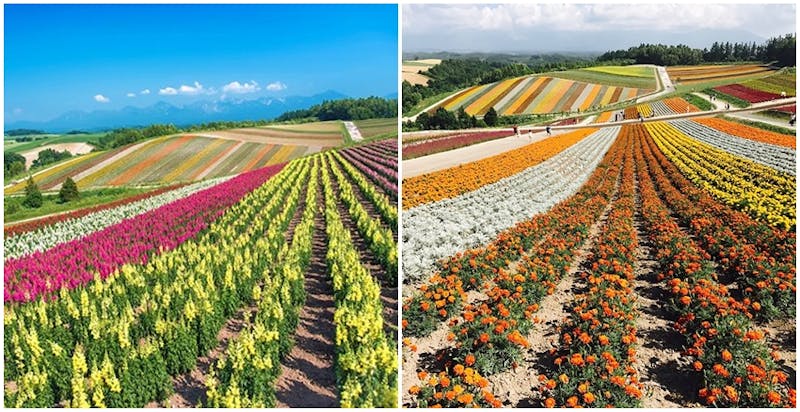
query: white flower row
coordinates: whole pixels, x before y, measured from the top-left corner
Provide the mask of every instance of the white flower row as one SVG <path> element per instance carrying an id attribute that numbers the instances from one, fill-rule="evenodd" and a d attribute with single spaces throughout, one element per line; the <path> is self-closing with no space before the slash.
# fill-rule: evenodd
<path id="1" fill-rule="evenodd" d="M 181 199 L 230 179 L 232 177 L 224 177 L 211 179 L 184 186 L 165 193 L 114 208 L 99 211 L 74 219 L 65 220 L 33 231 L 19 234 L 5 239 L 4 244 L 5 259 L 14 258 L 31 254 L 37 251 L 45 251 L 59 244 L 67 242 L 83 237 L 132 217 L 145 213 L 177 200 Z"/>
<path id="2" fill-rule="evenodd" d="M 687 120 L 677 120 L 668 122 L 682 132 L 698 140 L 730 153 L 741 156 L 779 171 L 793 175 L 796 175 L 796 151 L 790 148 L 756 141 L 731 135 L 699 123 Z"/>
<path id="3" fill-rule="evenodd" d="M 404 276 L 413 282 L 430 273 L 436 261 L 472 247 L 486 244 L 502 231 L 547 210 L 575 193 L 584 183 L 608 150 L 618 134 L 619 126 L 601 129 L 549 159 L 514 175 L 457 197 L 423 205 L 405 211 L 403 215 L 403 264 Z"/>
<path id="4" fill-rule="evenodd" d="M 650 104 L 655 116 L 660 116 L 673 115 L 676 113 L 662 101 L 651 102 Z"/>

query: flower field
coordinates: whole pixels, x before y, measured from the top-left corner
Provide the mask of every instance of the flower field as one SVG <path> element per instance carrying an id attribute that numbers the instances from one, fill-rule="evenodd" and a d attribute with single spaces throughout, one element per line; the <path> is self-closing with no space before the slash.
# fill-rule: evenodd
<path id="1" fill-rule="evenodd" d="M 782 97 L 778 94 L 764 91 L 751 88 L 741 84 L 731 84 L 717 87 L 713 89 L 725 94 L 726 94 L 751 103 L 757 103 L 777 99 Z"/>
<path id="2" fill-rule="evenodd" d="M 688 407 L 795 407 L 796 263 L 794 149 L 740 136 L 722 130 L 736 126 L 718 118 L 644 123 L 596 129 L 571 146 L 530 167 L 456 195 L 412 205 L 403 215 L 403 269 L 408 286 L 403 298 L 403 405 L 410 407 Z M 652 110 L 680 108 L 678 101 L 650 103 Z"/>
<path id="3" fill-rule="evenodd" d="M 740 77 L 757 75 L 762 74 L 768 74 L 774 70 L 766 66 L 758 65 L 709 65 L 707 66 L 673 66 L 667 67 L 667 72 L 673 81 L 683 84 L 688 84 L 705 82 L 715 80 L 734 79 Z"/>
<path id="4" fill-rule="evenodd" d="M 786 93 L 787 96 L 796 96 L 796 71 L 786 69 L 769 76 L 759 79 L 746 81 L 742 83 L 743 85 L 753 89 L 763 91 L 780 95 L 781 92 Z"/>
<path id="5" fill-rule="evenodd" d="M 497 131 L 473 133 L 465 133 L 445 136 L 440 138 L 435 138 L 428 140 L 410 143 L 403 146 L 403 159 L 410 159 L 446 151 L 512 135 L 509 131 Z"/>
<path id="6" fill-rule="evenodd" d="M 470 115 L 483 115 L 492 107 L 501 115 L 566 112 L 578 110 L 583 111 L 593 108 L 631 99 L 647 92 L 643 89 L 603 85 L 544 76 L 529 76 L 510 79 L 491 84 L 472 87 L 453 95 L 439 106 L 452 111 L 462 108 Z"/>
<path id="7" fill-rule="evenodd" d="M 390 407 L 397 405 L 396 305 L 397 293 L 397 207 L 375 176 L 396 184 L 396 142 L 378 142 L 341 151 L 328 151 L 243 173 L 231 178 L 203 180 L 122 204 L 66 218 L 5 238 L 21 245 L 13 258 L 6 251 L 4 323 L 5 327 L 5 406 L 10 407 L 137 407 L 161 405 L 231 407 L 305 406 Z"/>

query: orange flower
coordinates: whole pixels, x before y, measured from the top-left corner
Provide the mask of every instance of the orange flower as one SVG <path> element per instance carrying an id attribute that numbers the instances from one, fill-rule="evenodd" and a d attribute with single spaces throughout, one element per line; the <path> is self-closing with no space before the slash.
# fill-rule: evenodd
<path id="1" fill-rule="evenodd" d="M 555 388 L 557 384 L 556 384 L 555 380 L 551 379 L 547 381 L 545 385 L 546 388 L 551 390 Z"/>
<path id="2" fill-rule="evenodd" d="M 559 380 L 564 384 L 566 384 L 569 382 L 569 378 L 566 374 L 562 374 L 559 376 Z"/>
<path id="3" fill-rule="evenodd" d="M 486 333 L 482 333 L 479 338 L 479 340 L 480 342 L 485 344 L 486 343 L 489 341 L 489 335 Z"/>
<path id="4" fill-rule="evenodd" d="M 444 376 L 442 376 L 439 382 L 442 387 L 448 387 L 450 384 L 450 380 L 448 377 Z"/>
<path id="5" fill-rule="evenodd" d="M 691 302 L 691 298 L 688 296 L 684 296 L 680 298 L 680 302 L 685 306 L 688 306 Z"/>
<path id="6" fill-rule="evenodd" d="M 721 353 L 721 354 L 723 361 L 728 362 L 730 362 L 732 359 L 732 354 L 726 349 L 724 349 Z"/>
<path id="7" fill-rule="evenodd" d="M 579 401 L 577 396 L 570 396 L 566 401 L 566 403 L 567 407 L 571 407 L 573 408 L 577 406 Z"/>
<path id="8" fill-rule="evenodd" d="M 577 366 L 581 366 L 585 363 L 584 362 L 582 355 L 579 353 L 572 354 L 572 355 L 570 359 L 570 364 Z"/>
<path id="9" fill-rule="evenodd" d="M 598 339 L 600 344 L 604 346 L 609 344 L 609 338 L 605 335 L 600 335 Z"/>
<path id="10" fill-rule="evenodd" d="M 455 400 L 456 395 L 454 391 L 450 390 L 445 393 L 445 397 L 446 399 L 452 401 L 454 398 Z"/>
<path id="11" fill-rule="evenodd" d="M 421 309 L 424 311 L 429 311 L 427 310 L 431 307 L 430 306 L 429 302 L 425 301 L 421 303 Z"/>
<path id="12" fill-rule="evenodd" d="M 418 374 L 418 378 L 421 380 L 425 380 L 427 376 L 427 372 L 425 371 L 419 371 Z"/>
<path id="13" fill-rule="evenodd" d="M 464 366 L 459 364 L 458 364 L 454 366 L 454 373 L 458 376 L 462 375 L 464 371 Z"/>
<path id="14" fill-rule="evenodd" d="M 701 362 L 697 361 L 696 360 L 693 364 L 694 369 L 697 371 L 699 371 L 703 369 L 703 365 Z"/>
<path id="15" fill-rule="evenodd" d="M 551 398 L 547 398 L 544 403 L 545 407 L 548 408 L 554 408 L 556 403 L 555 399 Z"/>
<path id="16" fill-rule="evenodd" d="M 774 391 L 769 391 L 767 395 L 767 399 L 770 403 L 774 404 L 778 404 L 781 400 L 781 395 Z"/>
<path id="17" fill-rule="evenodd" d="M 465 359 L 465 363 L 467 366 L 471 366 L 475 363 L 476 359 L 474 355 L 470 354 L 468 354 Z"/>
<path id="18" fill-rule="evenodd" d="M 472 403 L 473 399 L 473 395 L 469 393 L 466 393 L 459 395 L 457 401 L 465 405 Z"/>
<path id="19" fill-rule="evenodd" d="M 410 388 L 409 389 L 409 393 L 413 395 L 417 395 L 420 391 L 420 387 L 415 385 Z"/>
<path id="20" fill-rule="evenodd" d="M 588 392 L 583 395 L 583 399 L 586 404 L 590 404 L 594 402 L 596 398 L 595 397 L 592 393 Z"/>

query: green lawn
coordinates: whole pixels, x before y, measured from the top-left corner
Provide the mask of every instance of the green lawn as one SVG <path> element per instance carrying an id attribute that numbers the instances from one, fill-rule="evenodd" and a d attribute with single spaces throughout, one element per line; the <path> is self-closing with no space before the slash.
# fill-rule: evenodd
<path id="1" fill-rule="evenodd" d="M 66 203 L 60 203 L 57 194 L 45 194 L 42 207 L 34 209 L 30 209 L 22 205 L 23 196 L 5 196 L 4 201 L 4 221 L 7 223 L 46 215 L 56 213 L 64 212 L 111 202 L 131 196 L 150 191 L 155 190 L 155 188 L 128 188 L 121 187 L 117 188 L 106 188 L 88 191 L 82 191 L 79 199 Z M 16 209 L 13 214 L 8 212 L 13 209 Z"/>
<path id="2" fill-rule="evenodd" d="M 424 109 L 433 104 L 463 89 L 459 89 L 454 91 L 446 92 L 426 98 L 413 107 L 407 112 L 403 113 L 403 116 L 406 117 L 413 116 L 419 113 Z"/>
<path id="3" fill-rule="evenodd" d="M 98 139 L 101 136 L 105 135 L 105 133 L 97 133 L 93 134 L 61 135 L 45 135 L 49 137 L 28 142 L 21 142 L 9 143 L 14 138 L 8 137 L 5 139 L 4 150 L 16 153 L 24 152 L 39 147 L 46 145 L 62 143 L 68 143 L 87 142 Z"/>
<path id="4" fill-rule="evenodd" d="M 384 137 L 397 136 L 398 131 L 397 126 L 397 118 L 380 118 L 378 119 L 358 120 L 353 122 L 361 133 L 363 138 L 367 139 L 375 137 Z"/>

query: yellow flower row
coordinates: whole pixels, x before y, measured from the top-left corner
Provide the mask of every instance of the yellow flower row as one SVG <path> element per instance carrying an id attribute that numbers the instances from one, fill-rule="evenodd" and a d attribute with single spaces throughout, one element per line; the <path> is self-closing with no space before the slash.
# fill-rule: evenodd
<path id="1" fill-rule="evenodd" d="M 794 228 L 796 223 L 795 207 L 796 185 L 794 177 L 697 141 L 664 122 L 645 123 L 645 126 L 659 148 L 678 168 L 690 180 L 724 203 L 744 211 L 754 218 L 783 229 Z"/>

